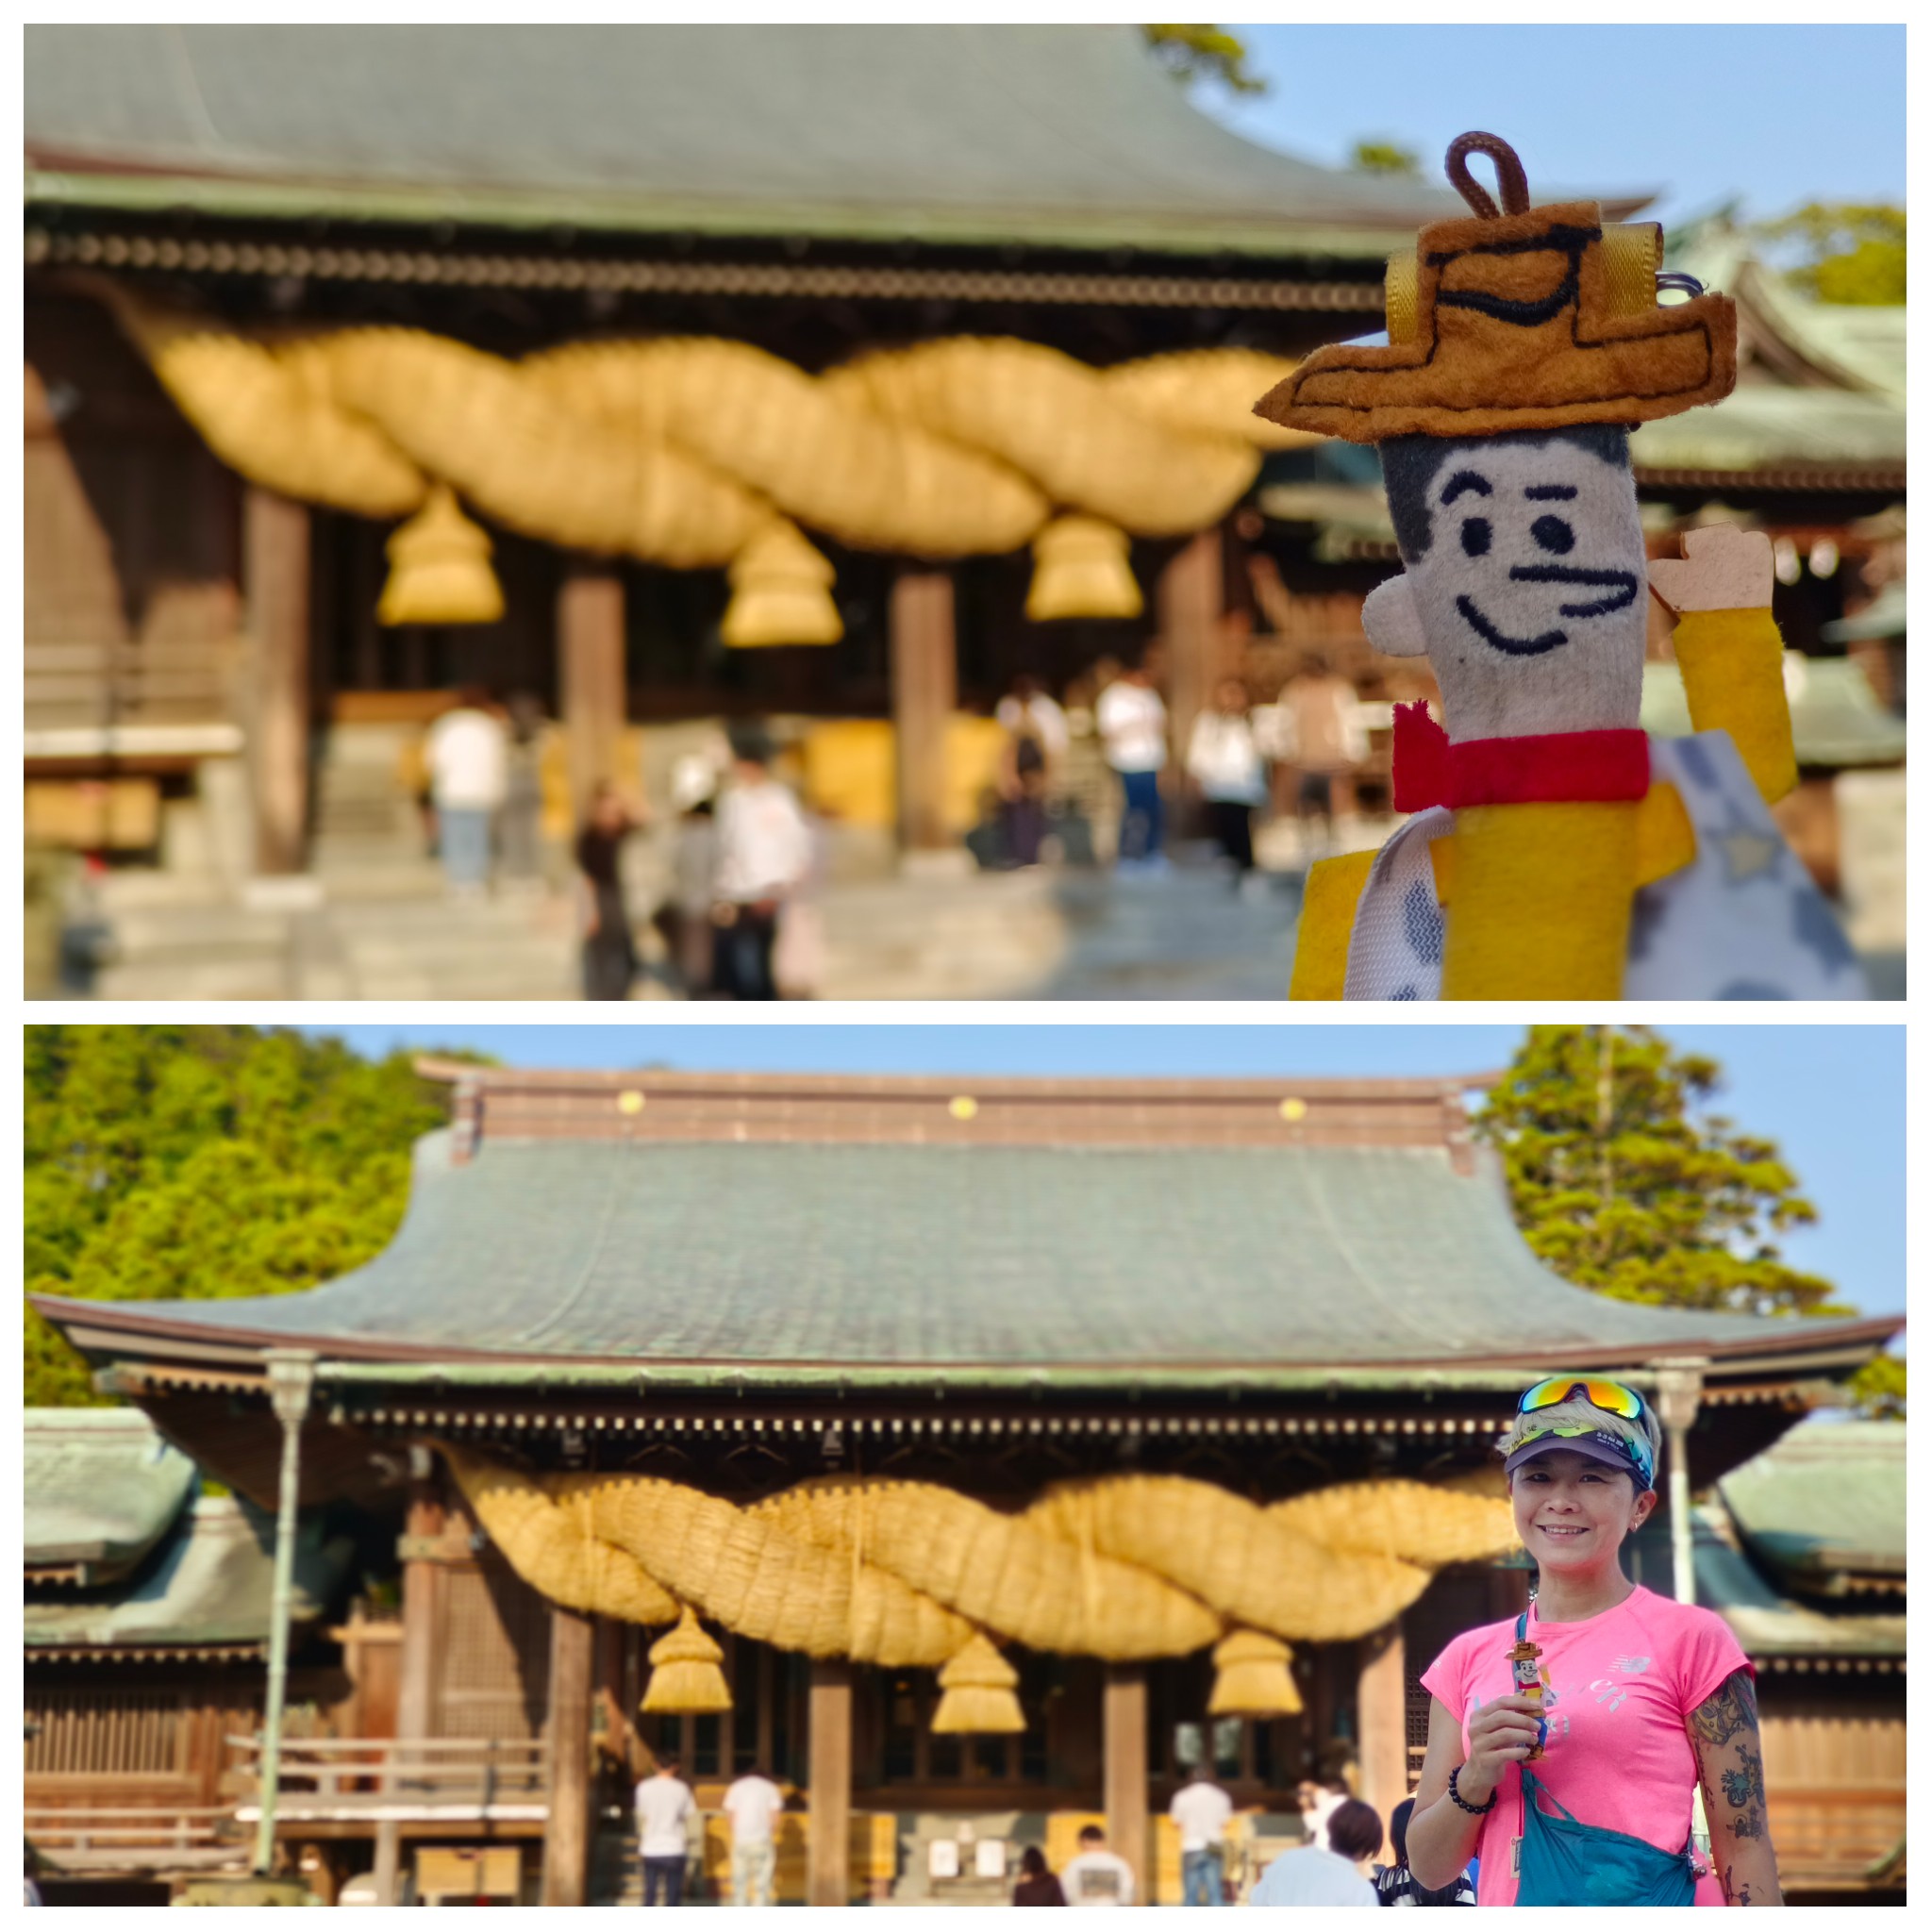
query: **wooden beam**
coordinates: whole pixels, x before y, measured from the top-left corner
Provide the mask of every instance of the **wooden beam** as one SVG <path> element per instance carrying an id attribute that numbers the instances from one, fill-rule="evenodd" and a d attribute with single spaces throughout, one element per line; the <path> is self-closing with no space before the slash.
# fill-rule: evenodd
<path id="1" fill-rule="evenodd" d="M 1395 1806 L 1408 1794 L 1407 1776 L 1405 1643 L 1399 1619 L 1357 1641 L 1357 1709 L 1363 1797 L 1386 1824 Z"/>
<path id="2" fill-rule="evenodd" d="M 394 1732 L 398 1740 L 419 1740 L 434 1736 L 440 1712 L 438 1696 L 446 1594 L 443 1565 L 419 1553 L 441 1537 L 447 1514 L 439 1472 L 428 1451 L 411 1446 L 411 1459 L 420 1462 L 407 1508 L 403 1547 L 401 1636 Z M 378 1905 L 400 1904 L 400 1829 L 394 1820 L 378 1824 L 375 1875 Z"/>
<path id="3" fill-rule="evenodd" d="M 943 819 L 946 723 L 957 703 L 957 660 L 953 577 L 946 572 L 906 571 L 894 579 L 891 607 L 891 690 L 894 725 L 898 833 L 903 849 L 939 850 L 953 842 Z"/>
<path id="4" fill-rule="evenodd" d="M 844 1907 L 850 1901 L 850 1831 L 852 1774 L 852 1675 L 848 1661 L 813 1659 L 810 1666 L 808 1729 L 808 1905 Z"/>
<path id="5" fill-rule="evenodd" d="M 568 766 L 574 823 L 581 823 L 597 782 L 616 779 L 618 753 L 627 708 L 625 599 L 622 578 L 610 568 L 575 565 L 567 568 L 559 592 L 558 619 L 561 685 L 560 709 L 568 744 Z"/>
<path id="6" fill-rule="evenodd" d="M 591 1749 L 590 1729 L 596 1625 L 591 1617 L 553 1605 L 551 1608 L 548 1736 L 551 1774 L 550 1804 L 544 1837 L 541 1905 L 578 1907 L 586 1904 L 591 1853 Z"/>
<path id="7" fill-rule="evenodd" d="M 1149 1904 L 1153 1874 L 1149 1854 L 1148 1809 L 1148 1685 L 1144 1665 L 1108 1665 L 1103 1690 L 1104 1799 L 1110 1848 L 1127 1862 L 1135 1874 L 1135 1903 Z"/>
<path id="8" fill-rule="evenodd" d="M 243 576 L 249 652 L 245 698 L 247 767 L 253 824 L 253 862 L 258 874 L 278 875 L 300 873 L 305 863 L 308 781 L 309 705 L 310 518 L 307 507 L 251 485 L 243 503 Z"/>
<path id="9" fill-rule="evenodd" d="M 1195 717 L 1210 701 L 1215 681 L 1225 668 L 1222 658 L 1223 577 L 1223 533 L 1218 526 L 1196 535 L 1169 561 L 1160 574 L 1157 588 L 1157 612 L 1164 658 L 1170 728 L 1170 770 L 1180 769 Z"/>

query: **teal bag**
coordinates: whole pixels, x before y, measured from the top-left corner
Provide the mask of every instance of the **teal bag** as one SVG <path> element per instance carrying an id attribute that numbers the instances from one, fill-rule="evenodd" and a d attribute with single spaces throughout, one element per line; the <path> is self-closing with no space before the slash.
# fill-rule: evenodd
<path id="1" fill-rule="evenodd" d="M 1520 1767 L 1523 1791 L 1523 1830 L 1518 1845 L 1518 1907 L 1687 1907 L 1693 1904 L 1697 1873 L 1688 1841 L 1683 1852 L 1668 1853 L 1637 1837 L 1580 1823 L 1536 1779 L 1526 1764 Z M 1527 1611 L 1518 1621 L 1517 1641 L 1524 1641 Z M 1556 1807 L 1557 1816 L 1541 1808 L 1544 1797 Z"/>

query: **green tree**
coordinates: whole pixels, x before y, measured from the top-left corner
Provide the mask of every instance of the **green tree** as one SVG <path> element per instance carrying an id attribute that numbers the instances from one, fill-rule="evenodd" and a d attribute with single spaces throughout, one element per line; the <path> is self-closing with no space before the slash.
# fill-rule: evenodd
<path id="1" fill-rule="evenodd" d="M 1475 1122 L 1476 1134 L 1500 1151 L 1515 1217 L 1533 1251 L 1567 1280 L 1620 1300 L 1732 1313 L 1821 1315 L 1852 1312 L 1833 1301 L 1833 1284 L 1786 1264 L 1776 1239 L 1818 1218 L 1774 1144 L 1706 1108 L 1723 1082 L 1717 1061 L 1676 1052 L 1646 1028 L 1544 1026 L 1532 1028 L 1507 1072 L 1488 1095 Z"/>
<path id="2" fill-rule="evenodd" d="M 392 1236 L 407 1199 L 411 1142 L 446 1118 L 441 1090 L 420 1078 L 404 1054 L 373 1064 L 337 1041 L 245 1027 L 45 1025 L 25 1028 L 25 1278 L 29 1291 L 92 1300 L 220 1299 L 304 1290 L 369 1260 Z M 25 1398 L 29 1405 L 75 1406 L 98 1401 L 83 1360 L 28 1307 L 25 1317 Z"/>
<path id="3" fill-rule="evenodd" d="M 1418 177 L 1422 172 L 1420 157 L 1417 151 L 1389 141 L 1360 140 L 1353 145 L 1350 166 L 1358 172 Z"/>
<path id="4" fill-rule="evenodd" d="M 1267 92 L 1267 83 L 1247 67 L 1248 52 L 1243 41 L 1216 25 L 1142 25 L 1141 31 L 1156 58 L 1185 85 L 1199 79 L 1210 79 L 1236 93 L 1255 95 Z"/>
<path id="5" fill-rule="evenodd" d="M 1785 216 L 1757 225 L 1755 233 L 1790 264 L 1787 273 L 1796 285 L 1824 303 L 1868 306 L 1903 306 L 1907 300 L 1907 210 L 1892 204 L 1810 203 Z"/>
<path id="6" fill-rule="evenodd" d="M 1905 1421 L 1907 1414 L 1907 1360 L 1887 1353 L 1875 1357 L 1854 1374 L 1846 1391 L 1859 1413 L 1870 1419 Z"/>

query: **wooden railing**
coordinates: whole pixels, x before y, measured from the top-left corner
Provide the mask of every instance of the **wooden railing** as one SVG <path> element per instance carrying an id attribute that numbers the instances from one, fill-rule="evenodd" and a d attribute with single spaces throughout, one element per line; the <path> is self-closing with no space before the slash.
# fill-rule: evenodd
<path id="1" fill-rule="evenodd" d="M 39 1807 L 28 1804 L 24 1814 L 25 1836 L 49 1868 L 57 1872 L 98 1874 L 215 1868 L 246 1860 L 247 1846 L 232 1808 L 225 1807 Z"/>
<path id="2" fill-rule="evenodd" d="M 1868 1873 L 1896 1848 L 1906 1832 L 1907 1802 L 1903 1784 L 1890 1790 L 1774 1786 L 1770 1791 L 1769 1825 L 1785 1888 L 1855 1886 L 1863 1882 Z"/>
<path id="3" fill-rule="evenodd" d="M 302 1823 L 331 1821 L 541 1822 L 547 1815 L 550 1776 L 544 1740 L 445 1738 L 422 1740 L 284 1739 L 275 1811 L 278 1822 Z M 230 1736 L 228 1741 L 242 1795 L 233 1816 L 250 1824 L 260 1814 L 260 1739 Z"/>

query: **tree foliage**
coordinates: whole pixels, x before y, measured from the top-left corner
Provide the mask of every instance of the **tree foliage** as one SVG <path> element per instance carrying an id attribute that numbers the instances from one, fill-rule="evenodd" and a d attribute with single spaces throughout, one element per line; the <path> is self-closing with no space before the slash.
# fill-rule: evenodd
<path id="1" fill-rule="evenodd" d="M 1255 95 L 1267 92 L 1267 83 L 1247 67 L 1248 51 L 1242 40 L 1215 25 L 1142 25 L 1141 31 L 1156 58 L 1185 85 L 1199 79 L 1212 80 L 1236 93 Z"/>
<path id="2" fill-rule="evenodd" d="M 1903 306 L 1907 299 L 1907 210 L 1892 204 L 1814 203 L 1757 226 L 1757 235 L 1788 259 L 1790 279 L 1816 298 L 1826 303 L 1870 306 Z"/>
<path id="3" fill-rule="evenodd" d="M 29 1291 L 96 1300 L 220 1299 L 303 1291 L 372 1258 L 393 1235 L 406 1203 L 411 1142 L 446 1118 L 441 1090 L 419 1078 L 404 1054 L 373 1064 L 336 1041 L 245 1027 L 40 1025 L 25 1028 L 25 1281 Z M 86 1365 L 30 1307 L 25 1314 L 25 1402 L 72 1407 L 96 1402 Z"/>
<path id="4" fill-rule="evenodd" d="M 1476 1117 L 1476 1133 L 1501 1152 L 1516 1219 L 1532 1249 L 1556 1272 L 1578 1285 L 1624 1301 L 1740 1314 L 1827 1315 L 1853 1312 L 1833 1302 L 1833 1284 L 1786 1264 L 1777 1238 L 1818 1218 L 1774 1144 L 1706 1108 L 1723 1082 L 1717 1061 L 1677 1052 L 1645 1028 L 1535 1026 Z"/>
<path id="5" fill-rule="evenodd" d="M 1420 157 L 1417 151 L 1393 142 L 1364 139 L 1357 141 L 1352 149 L 1350 166 L 1359 172 L 1404 176 L 1419 176 L 1422 171 Z"/>

